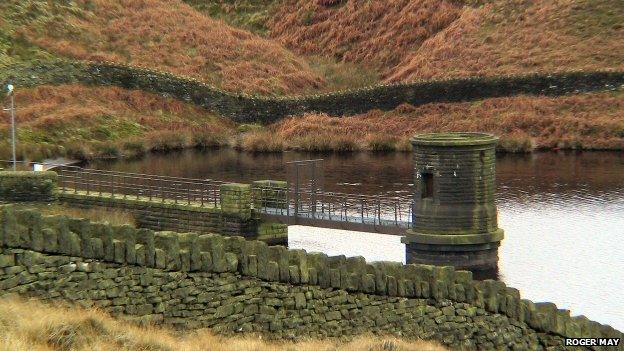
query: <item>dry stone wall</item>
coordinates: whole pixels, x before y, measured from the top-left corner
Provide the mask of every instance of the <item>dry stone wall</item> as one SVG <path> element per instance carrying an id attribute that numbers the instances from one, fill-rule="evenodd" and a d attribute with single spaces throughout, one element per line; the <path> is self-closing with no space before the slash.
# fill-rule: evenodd
<path id="1" fill-rule="evenodd" d="M 307 336 L 348 336 L 366 332 L 389 333 L 411 337 L 434 338 L 454 348 L 512 350 L 563 349 L 562 337 L 623 337 L 621 332 L 583 317 L 570 317 L 569 311 L 559 309 L 552 303 L 535 303 L 520 298 L 519 292 L 496 280 L 474 281 L 470 272 L 456 271 L 452 268 L 382 262 L 366 263 L 363 258 L 328 257 L 324 254 L 293 250 L 239 237 L 227 237 L 211 234 L 160 232 L 123 226 L 114 226 L 61 216 L 44 216 L 33 210 L 15 210 L 10 204 L 0 207 L 0 241 L 4 250 L 0 258 L 0 292 L 73 302 L 85 306 L 98 306 L 113 314 L 128 316 L 143 322 L 156 322 L 183 328 L 210 327 L 226 333 L 243 332 L 258 332 L 274 338 L 295 338 Z"/>
<path id="2" fill-rule="evenodd" d="M 204 107 L 239 122 L 270 123 L 291 115 L 298 115 L 308 112 L 322 112 L 337 116 L 361 113 L 374 109 L 388 110 L 404 103 L 418 105 L 435 102 L 458 102 L 524 94 L 537 95 L 560 95 L 584 92 L 617 90 L 624 86 L 624 72 L 610 71 L 587 72 L 577 71 L 548 74 L 533 74 L 517 76 L 480 77 L 381 85 L 365 88 L 331 93 L 302 96 L 265 97 L 227 92 L 189 77 L 178 76 L 165 72 L 128 66 L 109 62 L 95 62 L 50 61 L 41 63 L 13 65 L 0 73 L 0 84 L 12 83 L 18 86 L 29 87 L 46 84 L 59 84 L 78 83 L 102 86 L 116 86 L 129 89 L 137 89 L 172 97 Z"/>
<path id="3" fill-rule="evenodd" d="M 0 283 L 0 294 L 15 294 L 53 302 L 66 301 L 85 307 L 98 307 L 114 316 L 126 318 L 145 324 L 160 324 L 180 329 L 209 328 L 219 333 L 230 334 L 256 332 L 270 339 L 296 339 L 306 337 L 318 338 L 352 336 L 368 332 L 437 340 L 451 347 L 482 350 L 491 349 L 540 350 L 549 345 L 561 345 L 561 337 L 536 332 L 524 323 L 519 323 L 503 315 L 489 313 L 484 309 L 465 303 L 456 303 L 449 300 L 436 301 L 431 299 L 391 297 L 349 292 L 345 290 L 264 281 L 235 272 L 214 273 L 196 272 L 174 272 L 158 269 L 109 263 L 69 256 L 47 255 L 25 250 L 7 249 L 0 254 L 0 262 L 5 272 Z"/>

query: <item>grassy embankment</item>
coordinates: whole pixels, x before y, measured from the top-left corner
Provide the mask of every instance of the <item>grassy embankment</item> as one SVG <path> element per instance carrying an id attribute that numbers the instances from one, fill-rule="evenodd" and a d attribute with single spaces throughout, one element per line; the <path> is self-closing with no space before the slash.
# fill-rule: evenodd
<path id="1" fill-rule="evenodd" d="M 333 117 L 323 114 L 309 114 L 284 120 L 262 130 L 257 130 L 247 134 L 242 139 L 242 149 L 258 151 L 273 151 L 287 149 L 314 151 L 336 150 L 343 151 L 369 150 L 386 151 L 411 151 L 409 140 L 414 134 L 423 132 L 458 131 L 490 132 L 500 137 L 499 149 L 508 152 L 529 152 L 536 149 L 624 150 L 624 91 L 610 93 L 581 94 L 563 97 L 529 97 L 525 96 L 489 99 L 477 102 L 428 104 L 421 106 L 402 105 L 392 111 L 385 112 L 376 110 L 364 114 L 345 117 Z"/>
<path id="2" fill-rule="evenodd" d="M 71 158 L 84 159 L 99 157 L 139 156 L 149 151 L 164 151 L 192 147 L 211 147 L 227 144 L 236 131 L 236 127 L 233 122 L 214 115 L 198 107 L 169 98 L 165 98 L 139 91 L 132 91 L 111 87 L 88 87 L 73 85 L 56 87 L 41 87 L 25 90 L 20 90 L 15 94 L 18 105 L 18 157 L 25 159 L 38 160 L 61 155 Z M 4 157 L 10 154 L 8 121 L 4 119 L 0 135 L 4 142 L 0 144 L 0 154 Z"/>
<path id="3" fill-rule="evenodd" d="M 151 326 L 140 327 L 129 322 L 114 319 L 94 309 L 85 310 L 74 307 L 70 309 L 64 306 L 51 306 L 37 302 L 14 299 L 2 299 L 0 305 L 0 350 L 15 351 L 84 351 L 88 350 L 167 351 L 192 351 L 196 350 L 227 351 L 335 351 L 442 351 L 446 349 L 432 342 L 414 341 L 403 341 L 392 337 L 362 336 L 351 341 L 319 340 L 280 343 L 265 341 L 257 337 L 226 337 L 216 336 L 205 330 L 190 332 L 179 332 Z"/>
<path id="4" fill-rule="evenodd" d="M 394 68 L 392 74 L 387 77 L 387 82 L 407 81 L 418 79 L 477 76 L 491 76 L 529 72 L 552 72 L 570 70 L 583 70 L 624 69 L 624 25 L 621 20 L 624 16 L 624 4 L 617 0 L 598 0 L 594 1 L 574 0 L 537 1 L 532 0 L 515 0 L 511 1 L 495 1 L 477 8 L 466 7 L 459 18 L 450 26 L 426 42 Z"/>
<path id="5" fill-rule="evenodd" d="M 148 0 L 59 2 L 11 0 L 0 3 L 0 68 L 11 62 L 58 57 L 125 62 L 190 75 L 228 90 L 270 94 L 294 94 L 365 85 L 378 81 L 408 81 L 422 78 L 497 74 L 576 69 L 624 69 L 623 27 L 616 19 L 624 16 L 624 6 L 613 0 L 600 0 L 589 6 L 581 0 L 562 0 L 546 3 L 526 0 L 498 1 L 482 6 L 468 6 L 445 0 L 396 1 L 390 9 L 383 6 L 387 2 L 354 0 L 332 2 L 286 1 L 250 1 L 218 2 L 187 1 L 205 13 L 256 33 L 231 27 L 179 1 Z M 388 112 L 375 111 L 345 118 L 313 114 L 294 118 L 266 127 L 238 126 L 195 107 L 155 95 L 107 87 L 60 86 L 20 90 L 17 95 L 20 155 L 33 160 L 60 155 L 78 158 L 132 156 L 151 150 L 163 150 L 197 146 L 229 145 L 255 151 L 306 150 L 407 150 L 409 135 L 424 131 L 477 130 L 500 134 L 502 151 L 527 151 L 540 148 L 623 149 L 624 114 L 622 110 L 623 93 L 601 93 L 552 98 L 542 97 L 516 97 L 457 104 L 434 104 L 418 107 L 403 106 Z M 8 118 L 0 121 L 0 156 L 8 157 Z"/>
<path id="6" fill-rule="evenodd" d="M 366 65 L 373 68 L 385 82 L 407 82 L 419 79 L 477 76 L 488 76 L 581 69 L 585 70 L 624 69 L 624 27 L 618 19 L 624 17 L 624 5 L 615 0 L 601 0 L 590 3 L 580 0 L 559 0 L 546 3 L 532 0 L 497 1 L 492 2 L 429 0 L 387 2 L 355 0 L 331 1 L 268 1 L 273 15 L 260 13 L 254 1 L 239 0 L 229 7 L 212 5 L 213 12 L 246 26 L 245 19 L 254 18 L 256 22 L 251 28 L 263 27 L 263 32 L 299 54 L 308 55 L 313 54 Z M 520 97 L 489 99 L 473 103 L 433 104 L 418 107 L 404 106 L 389 112 L 374 111 L 341 119 L 331 116 L 314 114 L 293 118 L 247 135 L 243 140 L 243 148 L 261 151 L 288 149 L 317 150 L 410 150 L 409 137 L 418 132 L 459 131 L 487 131 L 501 136 L 500 150 L 525 152 L 537 149 L 624 149 L 624 93 L 619 92 L 557 97 Z M 262 26 L 256 23 L 264 18 Z"/>
<path id="7" fill-rule="evenodd" d="M 100 207 L 96 207 L 89 209 L 83 209 L 62 204 L 37 204 L 29 203 L 27 204 L 14 204 L 15 207 L 19 209 L 21 208 L 36 209 L 44 215 L 65 215 L 71 217 L 88 219 L 94 222 L 106 222 L 115 225 L 121 225 L 128 224 L 136 227 L 136 220 L 133 214 L 129 211 L 118 209 Z"/>
<path id="8" fill-rule="evenodd" d="M 106 60 L 168 71 L 177 74 L 191 76 L 225 89 L 268 94 L 299 93 L 321 85 L 324 80 L 309 69 L 307 63 L 276 42 L 264 39 L 247 31 L 237 29 L 203 15 L 181 1 L 151 0 L 99 0 L 68 2 L 54 2 L 39 0 L 9 0 L 0 5 L 4 29 L 12 33 L 11 37 L 29 44 L 52 55 L 81 60 Z"/>
<path id="9" fill-rule="evenodd" d="M 244 125 L 237 126 L 230 121 L 213 115 L 195 106 L 137 91 L 129 91 L 118 88 L 88 88 L 80 86 L 42 87 L 19 92 L 16 97 L 25 107 L 20 109 L 20 119 L 18 156 L 22 158 L 39 159 L 61 155 L 73 158 L 85 159 L 96 157 L 139 156 L 149 151 L 164 151 L 192 147 L 228 146 L 253 151 L 271 152 L 287 150 L 311 151 L 410 150 L 409 137 L 419 132 L 454 131 L 487 131 L 501 136 L 500 149 L 511 152 L 524 152 L 536 149 L 595 149 L 624 150 L 624 92 L 584 94 L 562 97 L 517 97 L 490 99 L 469 103 L 448 103 L 430 104 L 417 107 L 404 105 L 392 111 L 384 112 L 376 110 L 364 114 L 346 117 L 333 117 L 321 114 L 311 114 L 287 119 L 267 127 Z M 5 143 L 0 148 L 0 155 L 10 155 L 9 145 Z M 0 134 L 8 140 L 8 124 Z"/>

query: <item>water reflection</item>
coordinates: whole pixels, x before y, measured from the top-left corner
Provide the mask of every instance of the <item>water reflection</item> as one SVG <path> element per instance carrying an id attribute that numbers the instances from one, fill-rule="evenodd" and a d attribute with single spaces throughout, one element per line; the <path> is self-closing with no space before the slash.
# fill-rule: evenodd
<path id="1" fill-rule="evenodd" d="M 624 330 L 624 257 L 624 152 L 585 152 L 581 153 L 540 153 L 528 155 L 502 155 L 497 158 L 497 203 L 499 210 L 499 226 L 505 229 L 506 237 L 499 250 L 500 278 L 509 285 L 520 289 L 524 297 L 536 301 L 552 301 L 562 308 L 570 308 L 574 315 L 583 314 L 602 323 L 610 324 L 617 329 Z M 314 155 L 297 153 L 269 154 L 251 154 L 228 149 L 203 152 L 189 151 L 165 155 L 151 155 L 141 160 L 97 163 L 95 167 L 125 171 L 246 182 L 261 179 L 286 179 L 285 161 L 324 157 L 325 190 L 329 191 L 374 194 L 382 192 L 392 194 L 410 194 L 413 180 L 411 154 L 403 153 L 381 154 L 367 153 Z M 293 247 L 332 254 L 361 255 L 370 260 L 384 260 L 405 261 L 405 251 L 397 236 L 349 232 L 293 226 L 289 230 L 289 241 Z"/>

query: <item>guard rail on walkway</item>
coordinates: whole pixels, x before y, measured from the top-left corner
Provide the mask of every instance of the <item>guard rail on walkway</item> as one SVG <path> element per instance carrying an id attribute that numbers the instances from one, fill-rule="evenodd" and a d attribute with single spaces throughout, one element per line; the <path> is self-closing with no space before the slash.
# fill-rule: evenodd
<path id="1" fill-rule="evenodd" d="M 405 229 L 411 227 L 412 201 L 408 196 L 370 195 L 297 189 L 286 187 L 263 186 L 259 188 L 252 188 L 251 205 L 258 214 L 267 219 L 289 224 L 296 224 L 341 229 L 359 230 L 401 235 Z M 59 192 L 64 193 L 80 193 L 91 195 L 140 199 L 148 201 L 191 205 L 202 207 L 220 207 L 220 186 L 228 182 L 206 179 L 197 179 L 93 169 L 59 164 L 44 164 L 42 168 L 53 169 L 59 176 Z M 20 169 L 31 169 L 36 164 L 20 162 Z M 0 161 L 7 166 L 9 161 Z"/>

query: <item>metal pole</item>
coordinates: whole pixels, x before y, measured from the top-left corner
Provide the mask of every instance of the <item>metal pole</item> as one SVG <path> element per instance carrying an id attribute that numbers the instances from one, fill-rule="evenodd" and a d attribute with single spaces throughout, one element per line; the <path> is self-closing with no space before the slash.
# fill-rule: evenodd
<path id="1" fill-rule="evenodd" d="M 377 213 L 379 225 L 381 225 L 381 200 L 379 194 L 377 197 Z"/>
<path id="2" fill-rule="evenodd" d="M 401 210 L 401 203 L 398 197 L 397 200 L 394 206 L 394 224 L 398 226 L 399 225 L 399 221 L 397 217 L 397 211 L 400 216 Z"/>
<path id="3" fill-rule="evenodd" d="M 78 181 L 79 173 L 77 172 L 75 173 L 74 174 L 73 180 L 74 182 L 74 194 L 77 194 L 78 188 Z M 82 179 L 82 173 L 81 171 L 80 176 Z"/>
<path id="4" fill-rule="evenodd" d="M 361 222 L 364 223 L 364 199 L 362 196 L 361 201 Z"/>
<path id="5" fill-rule="evenodd" d="M 295 175 L 296 179 L 295 192 L 295 214 L 294 212 L 295 219 L 298 215 L 299 207 L 299 199 L 300 193 L 299 184 L 299 169 L 298 164 L 295 164 L 295 169 L 296 173 Z"/>
<path id="6" fill-rule="evenodd" d="M 16 171 L 16 151 L 15 122 L 15 112 L 14 99 L 14 95 L 12 92 L 11 97 L 11 109 L 10 107 L 11 113 L 12 135 L 12 146 L 13 166 L 13 171 Z"/>
<path id="7" fill-rule="evenodd" d="M 179 184 L 175 182 L 173 183 L 174 191 L 174 203 L 176 204 L 178 203 L 179 185 Z"/>
<path id="8" fill-rule="evenodd" d="M 316 186 L 316 174 L 315 170 L 316 166 L 316 162 L 312 162 L 310 163 L 311 169 L 311 173 L 312 173 L 311 177 L 312 187 L 312 210 L 311 208 L 312 214 L 313 219 L 316 211 L 316 195 L 317 191 Z"/>
<path id="9" fill-rule="evenodd" d="M 200 195 L 201 207 L 204 207 L 204 193 L 206 193 L 205 185 L 206 184 L 202 182 L 200 185 Z"/>

